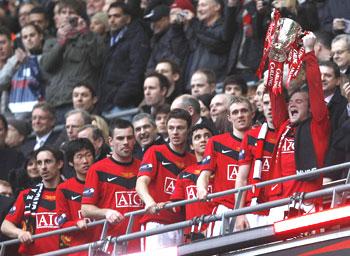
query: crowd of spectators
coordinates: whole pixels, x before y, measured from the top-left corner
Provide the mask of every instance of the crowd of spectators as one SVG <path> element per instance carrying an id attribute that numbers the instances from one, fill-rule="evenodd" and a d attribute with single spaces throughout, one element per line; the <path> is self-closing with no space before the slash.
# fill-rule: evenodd
<path id="1" fill-rule="evenodd" d="M 2 218 L 16 199 L 1 229 L 8 237 L 18 237 L 25 244 L 31 241 L 33 230 L 20 232 L 19 225 L 22 216 L 27 228 L 38 229 L 27 215 L 17 215 L 18 208 L 32 207 L 34 212 L 51 211 L 59 220 L 48 228 L 66 227 L 71 219 L 80 220 L 75 225 L 85 229 L 86 222 L 82 216 L 92 219 L 105 218 L 111 223 L 118 224 L 108 231 L 110 235 L 123 234 L 125 227 L 123 203 L 126 197 L 134 199 L 125 209 L 147 209 L 149 213 L 139 220 L 144 229 L 155 228 L 184 219 L 178 212 L 157 213 L 167 201 L 192 198 L 195 193 L 178 191 L 198 185 L 198 198 L 205 200 L 208 192 L 215 192 L 268 179 L 300 173 L 323 167 L 350 161 L 350 2 L 345 0 L 66 0 L 39 0 L 21 1 L 8 0 L 0 2 L 0 191 Z M 279 96 L 269 94 L 263 79 L 259 80 L 256 74 L 263 52 L 265 36 L 273 8 L 277 8 L 282 16 L 297 21 L 305 31 L 312 32 L 302 40 L 306 53 L 300 73 Z M 304 192 L 320 188 L 322 179 L 311 183 L 298 183 L 275 189 L 273 193 L 264 191 L 246 195 L 247 199 L 240 202 L 240 207 L 250 204 L 257 198 L 262 202 L 290 195 L 294 192 Z M 198 214 L 220 213 L 232 208 L 235 202 L 224 197 L 212 204 L 199 203 L 192 207 L 186 206 L 185 218 L 191 219 Z M 269 223 L 268 211 L 257 215 L 238 217 L 236 225 L 237 230 Z M 146 250 L 178 243 L 183 240 L 180 233 L 168 233 L 168 237 L 146 239 Z M 57 246 L 50 242 L 52 250 L 97 239 L 93 235 L 85 239 L 79 237 L 71 243 L 60 236 Z M 50 203 L 36 207 L 36 201 L 28 202 L 27 198 L 36 196 L 59 197 L 60 203 L 49 198 Z M 207 236 L 218 235 L 220 229 L 217 222 L 213 227 L 204 226 L 196 233 Z M 257 159 L 270 159 L 262 164 L 263 175 L 257 180 L 251 176 Z M 347 177 L 344 171 L 330 174 L 323 178 L 323 183 Z M 30 254 L 46 251 L 39 243 L 37 249 L 20 248 L 21 253 Z M 140 112 L 136 115 L 127 114 L 115 121 L 112 117 L 136 108 Z M 61 204 L 63 199 L 81 197 L 73 206 Z M 67 206 L 77 209 L 79 216 L 66 215 Z M 257 145 L 262 133 L 267 146 L 260 150 Z M 131 243 L 130 252 L 145 245 Z M 287 164 L 285 170 L 280 173 L 277 165 Z M 76 155 L 86 160 L 83 165 L 75 159 Z M 191 240 L 190 232 L 185 230 L 187 242 Z M 119 187 L 110 189 L 110 180 Z M 318 202 L 313 202 L 313 210 L 317 210 Z M 293 157 L 281 157 L 292 152 Z M 51 192 L 58 186 L 56 194 Z"/>

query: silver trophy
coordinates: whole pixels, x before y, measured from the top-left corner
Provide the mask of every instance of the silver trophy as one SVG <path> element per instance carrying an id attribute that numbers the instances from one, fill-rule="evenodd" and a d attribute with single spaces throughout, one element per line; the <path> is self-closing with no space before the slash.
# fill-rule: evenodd
<path id="1" fill-rule="evenodd" d="M 301 26 L 293 20 L 288 18 L 280 18 L 277 25 L 275 32 L 273 36 L 272 42 L 269 54 L 269 59 L 279 62 L 284 62 L 287 60 L 290 49 L 291 51 L 291 46 L 298 38 L 302 31 Z"/>

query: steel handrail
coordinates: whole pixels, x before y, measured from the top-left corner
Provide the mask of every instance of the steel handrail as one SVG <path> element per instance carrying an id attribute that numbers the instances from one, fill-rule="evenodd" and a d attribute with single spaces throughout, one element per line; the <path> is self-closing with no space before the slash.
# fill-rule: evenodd
<path id="1" fill-rule="evenodd" d="M 140 238 L 144 237 L 163 233 L 189 227 L 193 225 L 198 225 L 200 221 L 206 223 L 214 221 L 221 220 L 223 216 L 226 218 L 237 217 L 237 216 L 249 213 L 268 209 L 288 204 L 290 202 L 290 198 L 285 198 L 270 202 L 262 203 L 261 204 L 228 211 L 222 214 L 218 214 L 207 216 L 200 220 L 198 219 L 188 220 L 172 224 L 165 225 L 165 226 L 144 231 L 140 231 L 112 238 L 111 242 L 117 243 L 121 243 Z M 350 184 L 343 184 L 345 185 L 340 185 L 334 188 L 329 188 L 317 191 L 307 193 L 304 195 L 304 199 L 307 200 L 321 197 L 331 195 L 335 190 L 339 193 L 344 192 L 350 190 Z M 61 255 L 83 251 L 88 249 L 91 244 L 95 248 L 97 243 L 95 242 L 55 251 L 38 255 L 39 256 L 54 256 Z M 104 241 L 100 240 L 101 241 L 97 241 L 98 244 L 103 244 Z"/>
<path id="2" fill-rule="evenodd" d="M 317 176 L 320 174 L 326 173 L 339 170 L 346 168 L 350 168 L 350 162 L 346 162 L 348 163 L 344 163 L 332 166 L 321 168 L 311 172 L 283 177 L 272 180 L 265 181 L 258 183 L 254 185 L 249 185 L 235 189 L 232 189 L 220 192 L 209 194 L 207 198 L 208 200 L 219 197 L 234 194 L 240 191 L 245 191 L 250 190 L 254 187 L 258 188 L 283 182 L 298 179 L 303 179 Z M 69 228 L 60 229 L 52 231 L 46 232 L 32 236 L 33 239 L 36 239 L 58 234 L 59 234 L 81 230 L 77 227 L 67 227 Z M 200 201 L 196 198 L 192 199 L 184 200 L 168 203 L 160 210 L 168 209 L 173 207 L 182 206 L 192 203 Z M 133 216 L 147 213 L 146 209 L 142 209 L 124 214 L 125 217 L 129 217 Z M 0 243 L 0 247 L 15 244 L 20 243 L 19 239 L 13 239 Z M 103 224 L 107 220 L 103 219 L 88 224 L 89 228 L 91 226 Z M 257 210 L 252 210 L 253 212 Z M 244 209 L 242 208 L 237 210 Z"/>

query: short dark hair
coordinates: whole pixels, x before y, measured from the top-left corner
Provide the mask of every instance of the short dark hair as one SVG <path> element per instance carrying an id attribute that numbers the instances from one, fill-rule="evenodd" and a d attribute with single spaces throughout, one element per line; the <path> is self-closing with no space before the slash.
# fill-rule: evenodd
<path id="1" fill-rule="evenodd" d="M 214 71 L 210 69 L 209 69 L 201 68 L 203 69 L 199 69 L 194 72 L 193 72 L 192 76 L 196 73 L 201 73 L 205 75 L 207 79 L 207 82 L 210 84 L 216 83 L 216 76 Z"/>
<path id="2" fill-rule="evenodd" d="M 167 63 L 171 66 L 172 72 L 173 73 L 179 74 L 180 76 L 181 71 L 180 66 L 174 61 L 173 60 L 164 58 L 164 59 L 159 60 L 157 63 L 157 65 L 160 63 Z"/>
<path id="3" fill-rule="evenodd" d="M 149 71 L 151 72 L 147 72 L 144 80 L 146 80 L 148 78 L 152 77 L 156 77 L 158 79 L 159 83 L 161 89 L 166 88 L 168 90 L 170 86 L 169 80 L 164 75 L 159 73 L 155 71 Z"/>
<path id="4" fill-rule="evenodd" d="M 72 92 L 75 88 L 80 87 L 84 87 L 88 89 L 94 98 L 95 97 L 97 96 L 94 86 L 91 85 L 90 82 L 84 81 L 80 81 L 73 86 L 73 88 Z"/>
<path id="5" fill-rule="evenodd" d="M 223 82 L 224 87 L 223 90 L 225 93 L 226 86 L 229 85 L 235 84 L 239 86 L 243 95 L 246 95 L 248 90 L 247 84 L 246 83 L 244 79 L 239 75 L 231 75 L 227 77 L 226 77 Z"/>
<path id="6" fill-rule="evenodd" d="M 6 117 L 2 114 L 0 114 L 0 121 L 3 123 L 5 131 L 7 132 L 8 130 L 8 123 Z"/>
<path id="7" fill-rule="evenodd" d="M 188 140 L 189 144 L 192 144 L 192 137 L 194 132 L 201 129 L 206 129 L 211 133 L 212 137 L 214 134 L 211 128 L 207 125 L 202 122 L 202 123 L 197 124 L 192 127 L 190 132 L 189 134 L 189 138 Z"/>
<path id="8" fill-rule="evenodd" d="M 289 101 L 294 94 L 299 93 L 304 93 L 308 94 L 309 97 L 309 95 L 308 86 L 302 86 L 304 87 L 299 87 L 292 91 L 288 97 L 288 103 Z"/>
<path id="9" fill-rule="evenodd" d="M 0 35 L 5 35 L 9 42 L 10 40 L 11 42 L 11 33 L 8 29 L 8 28 L 4 26 L 0 26 Z"/>
<path id="10" fill-rule="evenodd" d="M 187 126 L 190 130 L 192 122 L 190 114 L 186 110 L 177 108 L 172 110 L 171 110 L 167 119 L 166 125 L 169 121 L 171 119 L 181 119 L 187 122 Z"/>
<path id="11" fill-rule="evenodd" d="M 333 69 L 335 77 L 338 78 L 340 78 L 341 74 L 340 69 L 338 65 L 331 61 L 323 61 L 319 62 L 319 64 L 320 68 L 321 66 L 325 66 L 330 68 Z"/>
<path id="12" fill-rule="evenodd" d="M 30 12 L 29 14 L 43 14 L 45 18 L 46 20 L 47 18 L 46 12 L 44 8 L 40 6 L 35 6 Z"/>
<path id="13" fill-rule="evenodd" d="M 108 12 L 113 8 L 120 8 L 123 12 L 124 15 L 128 15 L 132 16 L 132 10 L 131 10 L 129 5 L 123 2 L 115 2 L 111 4 L 110 5 L 107 12 Z"/>
<path id="14" fill-rule="evenodd" d="M 114 134 L 114 130 L 117 129 L 126 129 L 130 127 L 134 132 L 134 129 L 132 123 L 130 121 L 122 119 L 115 119 L 111 122 L 110 129 L 110 133 L 112 137 Z"/>
<path id="15" fill-rule="evenodd" d="M 25 25 L 21 28 L 21 35 L 22 37 L 22 32 L 24 28 L 29 27 L 33 27 L 35 31 L 39 34 L 43 35 L 43 32 L 41 28 L 33 23 L 29 23 Z"/>
<path id="16" fill-rule="evenodd" d="M 72 163 L 75 155 L 78 152 L 84 149 L 89 150 L 92 154 L 95 159 L 95 152 L 93 144 L 86 138 L 78 138 L 68 142 L 65 153 L 68 161 Z"/>
<path id="17" fill-rule="evenodd" d="M 165 103 L 166 104 L 163 104 L 159 106 L 155 107 L 155 110 L 153 115 L 154 117 L 154 120 L 158 114 L 169 114 L 170 110 L 170 105 Z"/>
<path id="18" fill-rule="evenodd" d="M 64 161 L 64 155 L 62 151 L 53 147 L 48 145 L 47 145 L 42 146 L 42 147 L 35 151 L 35 158 L 37 158 L 37 157 L 40 152 L 47 151 L 51 152 L 51 153 L 54 157 L 56 161 Z"/>
<path id="19" fill-rule="evenodd" d="M 33 108 L 32 112 L 36 109 L 40 109 L 44 111 L 49 113 L 52 119 L 56 119 L 56 111 L 54 107 L 50 104 L 46 102 L 40 102 L 36 104 L 35 104 Z"/>
<path id="20" fill-rule="evenodd" d="M 314 32 L 316 36 L 316 41 L 317 41 L 323 45 L 325 47 L 330 50 L 331 48 L 331 44 L 334 36 L 333 35 L 331 32 L 323 31 L 318 31 Z"/>

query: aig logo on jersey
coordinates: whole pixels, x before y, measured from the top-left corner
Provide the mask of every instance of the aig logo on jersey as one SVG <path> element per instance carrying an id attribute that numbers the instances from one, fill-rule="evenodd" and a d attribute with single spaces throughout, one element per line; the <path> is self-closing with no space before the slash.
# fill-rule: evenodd
<path id="1" fill-rule="evenodd" d="M 293 153 L 294 151 L 294 138 L 290 139 L 289 138 L 285 138 L 285 139 L 282 146 L 282 152 L 280 153 Z"/>
<path id="2" fill-rule="evenodd" d="M 191 185 L 186 187 L 187 199 L 190 200 L 188 199 L 193 199 L 197 197 L 197 189 L 196 185 Z M 208 191 L 211 195 L 212 191 L 212 185 L 209 185 L 208 187 Z"/>
<path id="3" fill-rule="evenodd" d="M 143 205 L 143 203 L 141 199 L 136 192 L 137 191 L 122 191 L 118 192 L 115 192 L 116 203 L 116 207 L 118 208 L 131 207 L 142 207 Z"/>
<path id="4" fill-rule="evenodd" d="M 164 192 L 168 194 L 173 194 L 175 187 L 175 185 L 176 179 L 168 177 L 166 177 L 164 185 Z"/>
<path id="5" fill-rule="evenodd" d="M 227 180 L 230 180 L 235 181 L 236 179 L 236 177 L 238 173 L 238 165 L 233 164 L 229 164 L 228 166 L 227 164 Z"/>
<path id="6" fill-rule="evenodd" d="M 59 228 L 58 221 L 56 213 L 52 212 L 44 212 L 42 213 L 36 213 L 36 228 L 39 229 L 55 228 Z"/>

